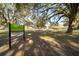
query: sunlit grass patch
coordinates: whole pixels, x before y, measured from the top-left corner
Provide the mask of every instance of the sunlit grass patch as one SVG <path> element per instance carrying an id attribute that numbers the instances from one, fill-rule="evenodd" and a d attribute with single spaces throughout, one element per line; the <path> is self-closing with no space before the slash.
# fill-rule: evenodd
<path id="1" fill-rule="evenodd" d="M 8 38 L 8 32 L 4 32 L 6 33 L 1 33 L 0 36 L 0 40 Z"/>
<path id="2" fill-rule="evenodd" d="M 79 35 L 79 30 L 73 30 L 73 34 L 75 35 Z"/>
<path id="3" fill-rule="evenodd" d="M 9 48 L 8 44 L 6 45 L 2 45 L 0 48 L 0 53 L 7 51 Z"/>
<path id="4" fill-rule="evenodd" d="M 6 56 L 11 56 L 14 52 L 16 50 L 12 50 L 8 51 L 5 55 Z"/>
<path id="5" fill-rule="evenodd" d="M 55 41 L 55 39 L 48 36 L 40 36 L 40 38 L 46 40 L 44 41 L 52 42 L 54 39 Z"/>
<path id="6" fill-rule="evenodd" d="M 74 42 L 70 40 L 67 40 L 68 43 L 73 46 L 79 48 L 79 43 Z"/>
<path id="7" fill-rule="evenodd" d="M 51 45 L 56 45 L 60 47 L 60 45 L 56 40 L 56 39 L 49 36 L 40 36 L 41 39 L 47 42 Z"/>

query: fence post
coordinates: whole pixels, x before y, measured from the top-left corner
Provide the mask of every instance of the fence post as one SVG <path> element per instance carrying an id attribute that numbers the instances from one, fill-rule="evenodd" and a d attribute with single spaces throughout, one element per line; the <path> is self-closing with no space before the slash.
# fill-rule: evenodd
<path id="1" fill-rule="evenodd" d="M 9 49 L 11 49 L 11 25 L 9 21 Z"/>
<path id="2" fill-rule="evenodd" d="M 25 42 L 25 25 L 23 25 L 23 39 Z"/>

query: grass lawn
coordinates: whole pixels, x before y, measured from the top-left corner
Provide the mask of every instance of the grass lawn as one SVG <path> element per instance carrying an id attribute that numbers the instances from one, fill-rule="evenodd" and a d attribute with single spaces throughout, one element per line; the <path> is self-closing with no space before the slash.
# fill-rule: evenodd
<path id="1" fill-rule="evenodd" d="M 8 38 L 8 32 L 4 32 L 6 33 L 0 33 L 0 40 L 2 40 Z"/>
<path id="2" fill-rule="evenodd" d="M 39 30 L 31 31 L 33 30 L 29 31 L 30 30 L 26 31 L 26 36 L 25 34 L 26 39 L 25 44 L 23 40 L 22 42 L 22 37 L 20 38 L 21 37 L 16 37 L 12 38 L 12 45 L 13 43 L 12 48 L 13 46 L 12 51 L 5 48 L 7 48 L 8 44 L 4 44 L 9 41 L 7 40 L 3 40 L 5 38 L 9 37 L 8 36 L 8 32 L 2 33 L 0 33 L 0 39 L 2 39 L 2 40 L 0 40 L 3 44 L 2 45 L 0 44 L 1 45 L 0 50 L 1 53 L 2 51 L 1 56 L 2 54 L 7 56 L 8 55 L 17 55 L 15 56 L 21 55 L 26 56 L 24 55 L 28 56 L 29 54 L 34 55 L 47 55 L 45 56 L 50 55 L 52 55 L 50 56 L 55 55 L 55 56 L 62 55 L 60 56 L 64 55 L 68 56 L 66 55 L 71 56 L 78 55 L 79 57 L 79 30 L 72 31 L 75 33 L 73 34 L 67 34 L 62 31 L 56 31 L 58 32 L 54 31 L 56 32 L 52 31 L 50 31 L 46 30 L 48 31 Z M 31 38 L 32 36 L 32 39 L 28 40 L 27 40 L 29 35 L 29 33 Z M 4 49 L 1 48 L 5 47 L 4 48 Z M 8 52 L 5 52 L 6 51 Z"/>

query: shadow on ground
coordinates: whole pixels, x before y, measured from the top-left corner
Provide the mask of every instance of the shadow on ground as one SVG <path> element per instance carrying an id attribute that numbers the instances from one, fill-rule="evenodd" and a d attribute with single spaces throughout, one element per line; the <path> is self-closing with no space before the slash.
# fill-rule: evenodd
<path id="1" fill-rule="evenodd" d="M 0 44 L 0 55 L 5 56 L 9 55 L 14 56 L 21 56 L 19 55 L 24 56 L 79 56 L 79 38 L 78 40 L 79 35 L 67 34 L 66 34 L 62 32 L 57 32 L 47 31 L 43 31 L 37 30 L 39 31 L 26 31 L 26 41 L 23 41 L 23 40 L 22 36 L 16 37 L 17 36 L 12 37 L 12 49 L 10 50 L 9 51 L 8 40 L 7 38 L 5 41 L 1 41 Z"/>

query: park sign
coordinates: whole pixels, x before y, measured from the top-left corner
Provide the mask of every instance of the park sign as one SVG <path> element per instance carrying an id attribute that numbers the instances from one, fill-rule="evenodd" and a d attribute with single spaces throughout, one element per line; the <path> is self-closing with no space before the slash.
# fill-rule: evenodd
<path id="1" fill-rule="evenodd" d="M 11 24 L 11 31 L 23 31 L 25 29 L 23 27 L 25 23 L 23 19 L 24 18 L 19 17 L 21 18 L 17 18 L 15 23 Z"/>
<path id="2" fill-rule="evenodd" d="M 11 24 L 11 31 L 23 31 L 23 29 L 24 31 L 23 26 L 18 26 L 15 24 Z"/>

